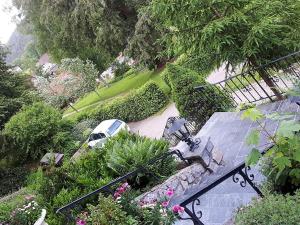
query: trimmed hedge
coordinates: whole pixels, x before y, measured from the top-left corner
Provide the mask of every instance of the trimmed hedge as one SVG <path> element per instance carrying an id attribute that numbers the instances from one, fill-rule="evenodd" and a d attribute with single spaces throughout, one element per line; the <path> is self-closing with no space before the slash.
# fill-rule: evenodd
<path id="1" fill-rule="evenodd" d="M 195 121 L 198 127 L 202 126 L 210 117 L 214 112 L 221 111 L 227 111 L 232 105 L 230 98 L 223 93 L 216 87 L 209 85 L 201 75 L 194 71 L 177 65 L 172 64 L 168 64 L 166 69 L 166 73 L 164 76 L 164 80 L 168 83 L 171 88 L 172 97 L 181 116 L 191 121 Z M 194 89 L 195 87 L 201 85 L 206 87 L 200 92 Z"/>
<path id="2" fill-rule="evenodd" d="M 95 119 L 101 121 L 108 119 L 117 118 L 127 122 L 139 121 L 144 119 L 158 112 L 168 104 L 169 100 L 168 96 L 164 92 L 154 81 L 150 81 L 143 86 L 137 90 L 131 92 L 127 95 L 122 97 L 117 98 L 112 101 L 100 106 L 87 115 L 82 115 L 80 119 L 86 118 Z"/>

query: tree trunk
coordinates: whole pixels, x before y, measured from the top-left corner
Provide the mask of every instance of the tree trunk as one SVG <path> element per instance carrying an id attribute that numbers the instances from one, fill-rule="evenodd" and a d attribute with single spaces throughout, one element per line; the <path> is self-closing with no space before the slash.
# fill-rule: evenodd
<path id="1" fill-rule="evenodd" d="M 259 66 L 256 61 L 255 59 L 250 59 L 250 62 L 254 67 L 258 68 L 256 72 L 258 72 L 260 76 L 270 88 L 277 98 L 279 100 L 283 100 L 283 96 L 274 83 L 274 82 L 268 73 L 268 72 L 261 68 L 259 68 L 258 69 Z"/>

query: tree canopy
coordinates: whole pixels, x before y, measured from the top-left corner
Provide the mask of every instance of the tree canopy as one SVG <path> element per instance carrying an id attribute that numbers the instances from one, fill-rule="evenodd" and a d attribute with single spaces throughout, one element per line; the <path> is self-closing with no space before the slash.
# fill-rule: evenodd
<path id="1" fill-rule="evenodd" d="M 4 126 L 5 122 L 7 122 L 9 118 L 17 112 L 25 102 L 29 100 L 29 99 L 25 97 L 27 90 L 25 83 L 25 79 L 22 75 L 13 73 L 10 68 L 5 61 L 6 51 L 3 46 L 0 45 L 0 130 Z"/>
<path id="2" fill-rule="evenodd" d="M 129 36 L 133 33 L 135 24 L 137 20 L 137 10 L 148 1 L 124 0 L 120 1 L 114 0 L 104 0 L 87 1 L 83 0 L 73 1 L 68 1 L 62 0 L 52 1 L 48 0 L 44 1 L 36 0 L 13 0 L 14 5 L 20 9 L 23 17 L 22 22 L 37 38 L 39 47 L 45 52 L 49 52 L 57 62 L 63 58 L 72 58 L 79 57 L 84 60 L 89 59 L 96 63 L 99 69 L 103 69 L 112 58 L 117 56 L 119 52 L 124 50 Z"/>
<path id="3" fill-rule="evenodd" d="M 300 37 L 300 2 L 297 0 L 230 0 L 218 0 L 214 1 L 208 0 L 188 0 L 184 1 L 178 0 L 152 0 L 151 7 L 153 14 L 161 22 L 157 24 L 169 30 L 168 34 L 164 38 L 167 44 L 166 54 L 173 54 L 178 55 L 185 53 L 201 62 L 205 59 L 205 63 L 216 67 L 226 62 L 230 64 L 234 67 L 242 63 L 246 63 L 250 66 L 256 66 L 264 63 L 272 59 L 280 57 L 299 49 L 300 45 L 299 39 Z"/>

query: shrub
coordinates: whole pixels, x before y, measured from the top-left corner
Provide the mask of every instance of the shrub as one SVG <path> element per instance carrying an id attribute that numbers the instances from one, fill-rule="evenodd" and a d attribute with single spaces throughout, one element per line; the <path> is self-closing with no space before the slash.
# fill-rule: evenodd
<path id="1" fill-rule="evenodd" d="M 29 158 L 33 159 L 37 159 L 43 155 L 49 149 L 51 149 L 51 139 L 59 130 L 59 123 L 61 119 L 61 115 L 58 111 L 53 108 L 42 103 L 36 103 L 31 106 L 25 107 L 17 114 L 11 118 L 7 124 L 5 125 L 4 134 L 6 136 L 10 139 L 10 142 L 16 150 L 14 154 L 21 160 L 25 160 Z"/>
<path id="2" fill-rule="evenodd" d="M 164 78 L 169 84 L 171 88 L 172 97 L 182 117 L 195 122 L 200 126 L 204 124 L 210 117 L 214 112 L 218 111 L 222 111 L 226 110 L 232 106 L 228 96 L 227 98 L 226 95 L 221 93 L 221 90 L 217 90 L 216 87 L 209 86 L 205 79 L 195 72 L 189 69 L 176 65 L 172 64 L 168 64 L 167 67 L 166 77 Z M 201 92 L 195 90 L 194 88 L 200 85 L 207 85 Z"/>
<path id="3" fill-rule="evenodd" d="M 27 168 L 23 167 L 17 167 L 13 168 L 0 168 L 0 197 L 16 191 L 18 190 L 25 185 L 26 180 L 26 176 L 29 174 L 29 170 Z"/>
<path id="4" fill-rule="evenodd" d="M 131 171 L 140 166 L 145 166 L 146 163 L 152 159 L 168 151 L 168 143 L 163 140 L 152 140 L 148 138 L 138 137 L 137 140 L 124 139 L 122 140 L 117 137 L 113 140 L 113 144 L 107 153 L 108 155 L 107 163 L 110 168 L 119 175 L 122 175 L 126 173 Z"/>
<path id="5" fill-rule="evenodd" d="M 7 154 L 20 162 L 24 162 L 27 160 L 35 160 L 40 158 L 44 154 L 49 151 L 65 150 L 66 146 L 69 153 L 74 148 L 76 148 L 75 141 L 69 138 L 72 135 L 67 131 L 71 128 L 69 123 L 62 120 L 61 113 L 52 107 L 42 103 L 34 103 L 33 105 L 24 107 L 21 111 L 11 118 L 8 123 L 5 124 L 4 134 L 7 140 Z"/>
<path id="6" fill-rule="evenodd" d="M 90 113 L 87 117 L 101 121 L 108 119 L 115 118 L 121 119 L 126 122 L 138 121 L 146 118 L 152 115 L 160 110 L 167 105 L 168 101 L 168 97 L 155 82 L 147 82 L 144 86 L 137 90 L 132 92 L 126 96 L 117 98 L 113 101 L 99 107 Z"/>
<path id="7" fill-rule="evenodd" d="M 251 205 L 239 210 L 235 218 L 235 225 L 243 225 L 247 224 L 252 225 L 256 224 L 258 225 L 262 224 L 275 225 L 296 225 L 300 224 L 300 192 L 297 192 L 294 196 L 272 195 L 267 196 L 261 199 L 254 200 Z"/>
<path id="8" fill-rule="evenodd" d="M 126 214 L 127 213 L 123 211 L 121 206 L 110 196 L 109 197 L 105 197 L 102 195 L 99 196 L 99 201 L 97 206 L 93 206 L 91 205 L 88 207 L 90 212 L 91 212 L 88 218 L 88 222 L 89 222 L 94 225 L 110 224 L 113 225 L 136 225 L 138 224 L 136 220 L 130 216 Z"/>

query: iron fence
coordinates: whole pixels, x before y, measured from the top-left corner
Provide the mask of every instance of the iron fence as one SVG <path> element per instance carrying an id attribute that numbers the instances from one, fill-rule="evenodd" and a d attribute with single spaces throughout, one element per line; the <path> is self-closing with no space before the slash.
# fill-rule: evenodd
<path id="1" fill-rule="evenodd" d="M 207 185 L 199 189 L 199 191 L 187 199 L 180 203 L 180 206 L 184 207 L 187 216 L 183 217 L 179 216 L 178 218 L 181 220 L 191 220 L 194 225 L 205 225 L 201 220 L 203 214 L 201 210 L 197 211 L 196 207 L 200 207 L 201 203 L 200 198 L 202 196 L 223 182 L 231 177 L 234 183 L 239 183 L 241 187 L 245 188 L 248 183 L 260 197 L 264 197 L 261 191 L 254 182 L 255 177 L 253 173 L 251 173 L 251 167 L 246 165 L 244 161 L 237 166 L 230 170 L 224 173 L 221 177 L 217 178 L 211 182 Z M 264 154 L 275 145 L 271 145 L 261 153 Z"/>
<path id="2" fill-rule="evenodd" d="M 217 89 L 222 94 L 230 97 L 234 104 L 234 106 L 244 103 L 259 103 L 265 100 L 274 101 L 279 95 L 284 96 L 288 90 L 300 81 L 300 51 L 299 51 L 278 59 L 277 59 L 266 64 L 246 71 L 240 74 L 228 77 L 228 78 L 219 82 L 212 84 L 214 85 L 199 86 L 194 89 L 201 91 L 211 88 Z M 204 93 L 202 98 L 207 98 Z"/>
<path id="3" fill-rule="evenodd" d="M 115 191 L 120 185 L 120 184 L 128 181 L 129 179 L 134 177 L 140 173 L 147 174 L 151 174 L 152 177 L 160 181 L 160 177 L 155 174 L 155 172 L 151 171 L 151 166 L 156 165 L 156 166 L 161 162 L 167 161 L 171 157 L 176 157 L 188 166 L 192 163 L 189 160 L 184 158 L 179 150 L 173 150 L 162 155 L 154 158 L 145 165 L 139 167 L 133 171 L 126 174 L 118 178 L 94 191 L 83 196 L 56 210 L 56 213 L 61 215 L 65 220 L 66 224 L 75 224 L 76 218 L 79 213 L 83 211 L 87 204 L 96 203 L 98 195 L 101 193 L 105 195 L 114 195 Z"/>

